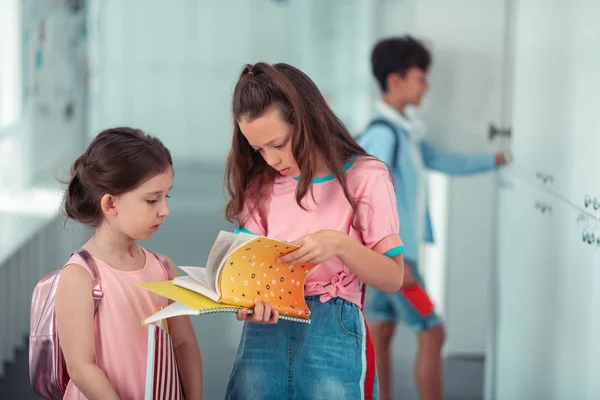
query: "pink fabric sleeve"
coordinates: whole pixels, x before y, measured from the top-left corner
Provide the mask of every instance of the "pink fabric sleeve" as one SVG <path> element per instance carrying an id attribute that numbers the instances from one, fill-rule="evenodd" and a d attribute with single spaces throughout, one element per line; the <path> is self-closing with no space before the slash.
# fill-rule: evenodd
<path id="1" fill-rule="evenodd" d="M 381 254 L 392 256 L 402 253 L 404 249 L 403 244 L 399 235 L 399 220 L 393 183 L 386 172 L 381 174 L 374 174 L 365 185 L 362 198 L 358 199 L 358 220 L 362 233 L 363 244 L 367 247 Z"/>

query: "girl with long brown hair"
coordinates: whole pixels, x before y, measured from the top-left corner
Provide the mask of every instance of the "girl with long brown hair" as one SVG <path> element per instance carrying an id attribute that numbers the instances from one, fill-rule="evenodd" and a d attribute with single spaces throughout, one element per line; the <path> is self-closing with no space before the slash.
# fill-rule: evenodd
<path id="1" fill-rule="evenodd" d="M 228 387 L 227 399 L 272 399 L 295 398 L 353 399 L 378 398 L 372 348 L 362 312 L 362 284 L 392 293 L 400 289 L 403 279 L 403 247 L 399 234 L 399 224 L 392 181 L 387 166 L 380 161 L 367 155 L 328 106 L 315 84 L 301 71 L 289 65 L 258 63 L 244 68 L 234 91 L 232 108 L 234 121 L 233 144 L 227 161 L 226 182 L 230 197 L 226 210 L 227 219 L 238 222 L 239 230 L 293 242 L 301 247 L 280 259 L 288 264 L 319 263 L 306 279 L 304 293 L 311 312 L 311 325 L 279 320 L 267 302 L 258 301 L 253 314 L 239 313 L 237 318 L 259 323 L 245 324 L 237 356 Z"/>

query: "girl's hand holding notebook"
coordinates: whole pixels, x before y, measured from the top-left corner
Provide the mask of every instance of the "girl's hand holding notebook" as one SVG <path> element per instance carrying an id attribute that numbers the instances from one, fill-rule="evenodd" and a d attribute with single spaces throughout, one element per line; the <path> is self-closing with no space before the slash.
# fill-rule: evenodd
<path id="1" fill-rule="evenodd" d="M 254 308 L 252 313 L 248 313 L 248 309 L 242 309 L 237 312 L 237 319 L 241 321 L 246 320 L 249 322 L 258 323 L 269 324 L 273 324 L 277 323 L 279 318 L 279 314 L 277 310 L 272 309 L 271 305 L 267 301 L 263 301 L 259 299 L 256 299 Z"/>

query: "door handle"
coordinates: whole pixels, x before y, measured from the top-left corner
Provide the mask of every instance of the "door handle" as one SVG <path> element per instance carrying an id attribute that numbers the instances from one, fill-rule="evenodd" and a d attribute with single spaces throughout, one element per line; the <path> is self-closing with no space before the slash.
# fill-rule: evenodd
<path id="1" fill-rule="evenodd" d="M 511 137 L 511 129 L 510 127 L 503 129 L 498 128 L 492 123 L 490 123 L 489 126 L 488 136 L 490 141 L 494 139 L 495 136 L 500 136 Z"/>

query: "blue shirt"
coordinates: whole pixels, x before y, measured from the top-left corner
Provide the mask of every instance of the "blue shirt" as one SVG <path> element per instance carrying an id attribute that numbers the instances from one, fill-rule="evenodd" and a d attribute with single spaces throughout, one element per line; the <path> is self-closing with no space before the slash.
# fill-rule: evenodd
<path id="1" fill-rule="evenodd" d="M 394 175 L 396 200 L 400 223 L 400 236 L 405 246 L 405 257 L 418 262 L 420 244 L 421 240 L 430 243 L 434 242 L 433 227 L 428 204 L 425 204 L 425 219 L 423 227 L 423 235 L 421 239 L 417 238 L 417 218 L 419 175 L 418 168 L 411 156 L 410 145 L 406 128 L 383 114 L 379 113 L 374 117 L 386 119 L 396 127 L 397 133 L 393 132 L 389 127 L 381 124 L 372 126 L 360 137 L 359 142 L 366 152 L 389 165 Z M 497 167 L 494 154 L 476 155 L 462 155 L 446 152 L 441 150 L 425 139 L 421 139 L 418 143 L 423 165 L 427 169 L 453 175 L 468 175 L 493 170 Z M 394 146 L 399 147 L 394 152 Z"/>

